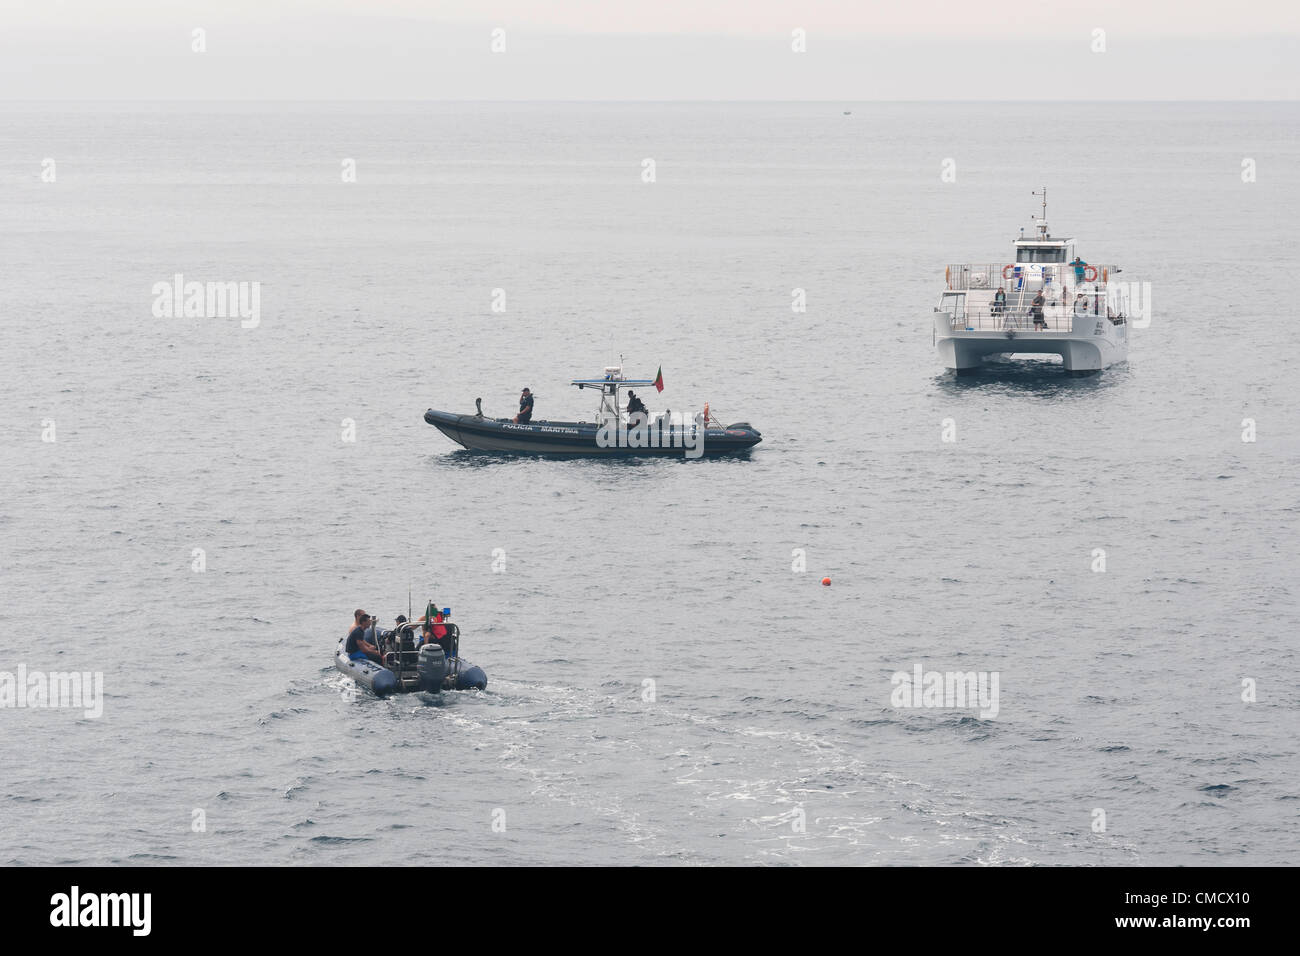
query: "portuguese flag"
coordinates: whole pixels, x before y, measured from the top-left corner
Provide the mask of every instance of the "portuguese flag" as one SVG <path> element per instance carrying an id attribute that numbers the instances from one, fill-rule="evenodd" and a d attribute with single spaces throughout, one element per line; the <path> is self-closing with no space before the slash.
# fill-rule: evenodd
<path id="1" fill-rule="evenodd" d="M 658 370 L 656 378 L 654 381 L 654 385 L 658 392 L 662 392 L 664 388 L 662 373 L 662 367 L 660 366 Z"/>

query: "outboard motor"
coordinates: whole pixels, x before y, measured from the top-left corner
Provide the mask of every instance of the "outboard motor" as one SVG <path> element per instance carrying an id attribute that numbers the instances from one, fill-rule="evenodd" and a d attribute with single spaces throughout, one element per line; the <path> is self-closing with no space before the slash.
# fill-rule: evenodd
<path id="1" fill-rule="evenodd" d="M 443 688 L 443 682 L 447 674 L 447 663 L 442 647 L 436 643 L 425 643 L 420 649 L 417 667 L 420 680 L 420 690 L 429 693 L 440 693 Z"/>

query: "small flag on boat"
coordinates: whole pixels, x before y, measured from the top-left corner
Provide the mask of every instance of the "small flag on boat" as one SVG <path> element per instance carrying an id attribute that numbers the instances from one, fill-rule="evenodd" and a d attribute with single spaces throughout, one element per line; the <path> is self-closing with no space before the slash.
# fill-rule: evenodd
<path id="1" fill-rule="evenodd" d="M 662 367 L 660 366 L 658 370 L 654 385 L 656 387 L 657 391 L 661 393 L 664 389 L 662 374 Z"/>

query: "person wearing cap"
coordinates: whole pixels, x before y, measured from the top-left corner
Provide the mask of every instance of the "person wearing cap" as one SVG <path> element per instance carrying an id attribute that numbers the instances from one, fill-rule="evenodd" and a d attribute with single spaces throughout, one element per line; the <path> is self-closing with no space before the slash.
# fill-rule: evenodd
<path id="1" fill-rule="evenodd" d="M 521 394 L 518 414 L 513 420 L 514 423 L 523 424 L 530 422 L 533 410 L 534 400 L 529 388 L 524 387 Z"/>
<path id="2" fill-rule="evenodd" d="M 345 650 L 350 660 L 362 660 L 371 659 L 377 662 L 381 660 L 378 648 L 365 639 L 366 628 L 374 624 L 374 619 L 363 610 L 357 609 L 354 613 L 355 627 L 350 631 L 345 644 Z"/>

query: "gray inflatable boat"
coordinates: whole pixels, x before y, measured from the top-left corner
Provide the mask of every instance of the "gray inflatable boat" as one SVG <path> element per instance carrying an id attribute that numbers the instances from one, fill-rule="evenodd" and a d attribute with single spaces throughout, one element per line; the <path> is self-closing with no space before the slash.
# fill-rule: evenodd
<path id="1" fill-rule="evenodd" d="M 486 689 L 487 679 L 483 669 L 459 657 L 459 631 L 455 624 L 445 624 L 448 633 L 444 643 L 448 645 L 450 653 L 439 642 L 419 643 L 418 622 L 401 623 L 394 630 L 376 630 L 374 626 L 366 630 L 365 639 L 381 649 L 383 664 L 370 659 L 352 660 L 346 653 L 346 638 L 340 639 L 335 652 L 335 668 L 378 696 L 383 697 L 393 694 L 418 692 L 436 694 L 448 690 Z"/>

